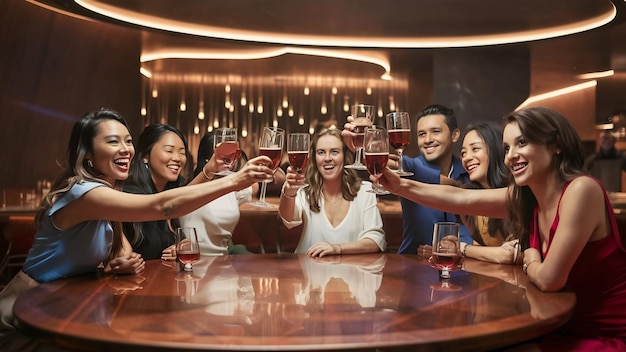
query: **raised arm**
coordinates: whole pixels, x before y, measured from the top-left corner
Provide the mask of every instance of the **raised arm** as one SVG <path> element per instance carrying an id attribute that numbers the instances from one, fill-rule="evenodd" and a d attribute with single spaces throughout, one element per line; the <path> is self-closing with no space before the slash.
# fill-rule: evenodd
<path id="1" fill-rule="evenodd" d="M 472 215 L 480 215 L 498 218 L 507 218 L 507 200 L 508 188 L 490 189 L 466 189 L 448 185 L 439 185 L 423 183 L 407 179 L 401 178 L 394 172 L 387 167 L 378 181 L 390 192 L 417 203 L 428 207 L 455 214 Z"/>
<path id="2" fill-rule="evenodd" d="M 272 177 L 272 170 L 267 167 L 271 162 L 269 158 L 261 156 L 251 160 L 239 171 L 231 175 L 209 182 L 177 188 L 149 195 L 137 195 L 117 191 L 108 187 L 97 187 L 88 192 L 83 196 L 57 212 L 54 216 L 55 224 L 63 230 L 84 221 L 97 219 L 113 221 L 132 222 L 141 222 L 180 217 L 225 194 L 248 187 L 252 184 Z"/>

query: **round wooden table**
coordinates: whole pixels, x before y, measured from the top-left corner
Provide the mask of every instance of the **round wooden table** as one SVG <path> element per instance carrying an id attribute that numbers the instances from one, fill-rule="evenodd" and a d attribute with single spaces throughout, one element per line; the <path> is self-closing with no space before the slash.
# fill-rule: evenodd
<path id="1" fill-rule="evenodd" d="M 493 264 L 470 260 L 446 282 L 440 281 L 436 270 L 420 257 L 394 254 L 348 255 L 317 259 L 295 254 L 252 255 L 202 257 L 191 273 L 180 272 L 176 263 L 157 260 L 149 261 L 143 276 L 88 275 L 40 285 L 25 293 L 15 304 L 15 314 L 28 332 L 47 339 L 64 348 L 80 350 L 249 350 L 307 351 L 316 350 L 488 350 L 531 339 L 556 329 L 567 321 L 576 301 L 572 292 L 543 293 L 528 283 L 519 266 Z"/>

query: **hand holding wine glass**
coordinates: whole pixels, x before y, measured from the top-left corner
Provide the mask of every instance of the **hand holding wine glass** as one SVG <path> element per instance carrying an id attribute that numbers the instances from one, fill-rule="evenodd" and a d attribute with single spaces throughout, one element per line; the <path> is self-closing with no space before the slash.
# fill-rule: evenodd
<path id="1" fill-rule="evenodd" d="M 356 149 L 355 152 L 355 160 L 353 164 L 347 165 L 344 167 L 359 170 L 367 170 L 361 159 L 361 155 L 363 151 L 365 129 L 373 124 L 375 111 L 374 106 L 370 105 L 359 104 L 352 106 L 351 114 L 355 127 L 352 132 L 354 133 L 352 141 Z"/>
<path id="2" fill-rule="evenodd" d="M 377 126 L 372 126 L 365 129 L 364 143 L 363 143 L 366 167 L 368 172 L 376 179 L 370 191 L 379 195 L 390 194 L 379 184 L 378 179 L 382 174 L 387 164 L 389 156 L 389 142 L 387 130 L 385 128 Z"/>
<path id="3" fill-rule="evenodd" d="M 413 172 L 404 171 L 402 161 L 402 153 L 404 148 L 409 144 L 411 139 L 410 120 L 409 114 L 406 112 L 393 112 L 386 115 L 386 121 L 390 144 L 397 150 L 399 158 L 398 162 L 399 166 L 396 172 L 399 176 L 412 176 Z"/>
<path id="4" fill-rule="evenodd" d="M 176 256 L 179 262 L 184 265 L 184 271 L 193 271 L 192 264 L 196 262 L 200 259 L 200 252 L 196 229 L 195 227 L 178 227 L 176 233 Z"/>
<path id="5" fill-rule="evenodd" d="M 261 133 L 259 141 L 259 154 L 271 158 L 272 164 L 267 166 L 275 172 L 279 167 L 282 157 L 285 131 L 283 129 L 274 127 L 264 127 Z M 265 198 L 267 183 L 272 181 L 270 180 L 266 180 L 262 184 L 258 201 L 249 204 L 261 207 L 275 207 L 275 206 L 266 202 Z"/>
<path id="6" fill-rule="evenodd" d="M 237 129 L 233 128 L 219 128 L 215 130 L 214 139 L 214 151 L 217 160 L 221 160 L 223 169 L 215 173 L 215 175 L 222 176 L 226 176 L 233 173 L 232 169 L 233 169 L 241 153 L 237 139 Z"/>
<path id="7" fill-rule="evenodd" d="M 432 255 L 429 261 L 433 267 L 439 270 L 441 279 L 450 279 L 450 272 L 459 267 L 461 259 L 459 229 L 459 224 L 454 222 L 438 222 L 434 224 L 433 235 Z"/>
<path id="8" fill-rule="evenodd" d="M 287 149 L 288 153 L 289 162 L 293 170 L 299 175 L 303 174 L 308 161 L 309 156 L 310 140 L 310 135 L 307 133 L 290 133 L 288 137 Z"/>

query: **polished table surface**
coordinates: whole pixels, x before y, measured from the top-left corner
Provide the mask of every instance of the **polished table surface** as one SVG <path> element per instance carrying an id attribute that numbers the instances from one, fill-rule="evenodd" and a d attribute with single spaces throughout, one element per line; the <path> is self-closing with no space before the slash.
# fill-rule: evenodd
<path id="1" fill-rule="evenodd" d="M 88 275 L 40 285 L 26 292 L 15 304 L 15 314 L 27 331 L 63 347 L 79 350 L 280 350 L 343 350 L 486 350 L 525 341 L 554 330 L 567 321 L 576 301 L 572 292 L 543 293 L 528 283 L 519 266 L 490 264 L 471 260 L 465 261 L 463 270 L 456 271 L 448 282 L 440 282 L 436 271 L 423 258 L 393 254 L 348 255 L 317 259 L 294 254 L 249 255 L 204 257 L 194 265 L 193 273 L 179 272 L 175 263 L 156 260 L 148 262 L 143 276 Z"/>

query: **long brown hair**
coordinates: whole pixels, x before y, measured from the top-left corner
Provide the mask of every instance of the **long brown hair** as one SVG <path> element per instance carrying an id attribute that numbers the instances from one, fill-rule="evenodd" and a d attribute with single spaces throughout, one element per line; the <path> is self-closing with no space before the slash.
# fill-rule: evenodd
<path id="1" fill-rule="evenodd" d="M 118 121 L 128 129 L 128 125 L 124 118 L 115 111 L 107 109 L 101 109 L 101 110 L 90 112 L 86 114 L 74 124 L 67 149 L 65 162 L 61 165 L 63 168 L 61 175 L 52 183 L 51 190 L 42 200 L 35 217 L 35 226 L 39 228 L 43 219 L 47 212 L 58 199 L 58 198 L 71 189 L 74 184 L 86 181 L 98 182 L 121 191 L 121 182 L 112 185 L 101 178 L 99 172 L 89 165 L 86 155 L 93 151 L 93 140 L 99 131 L 100 125 L 103 121 L 112 120 Z M 121 222 L 110 222 L 113 229 L 113 241 L 110 256 L 112 259 L 122 248 L 122 238 L 123 234 Z"/>
<path id="2" fill-rule="evenodd" d="M 312 212 L 320 212 L 320 206 L 323 195 L 322 191 L 323 185 L 323 178 L 319 172 L 316 163 L 316 153 L 318 140 L 323 136 L 332 136 L 338 139 L 342 144 L 342 152 L 344 156 L 344 165 L 353 163 L 353 154 L 348 149 L 342 138 L 340 129 L 330 128 L 321 131 L 313 137 L 309 151 L 309 160 L 306 167 L 305 174 L 305 179 L 309 186 L 304 191 Z M 350 201 L 354 200 L 360 188 L 362 181 L 354 170 L 345 168 L 343 165 L 341 186 L 343 199 Z"/>
<path id="3" fill-rule="evenodd" d="M 561 151 L 554 155 L 551 164 L 551 173 L 556 174 L 560 180 L 567 182 L 578 176 L 587 174 L 584 165 L 584 147 L 576 131 L 566 118 L 554 110 L 544 107 L 532 107 L 517 111 L 505 116 L 503 122 L 505 126 L 511 123 L 517 123 L 522 135 L 528 143 L 557 148 Z M 521 240 L 523 248 L 527 248 L 531 222 L 534 211 L 537 204 L 537 199 L 528 186 L 518 186 L 511 177 L 512 190 L 509 201 L 509 218 L 511 222 L 511 229 Z"/>

